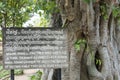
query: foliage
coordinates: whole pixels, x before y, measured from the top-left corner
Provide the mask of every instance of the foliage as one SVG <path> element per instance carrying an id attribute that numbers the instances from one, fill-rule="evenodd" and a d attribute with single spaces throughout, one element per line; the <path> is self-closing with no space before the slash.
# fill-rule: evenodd
<path id="1" fill-rule="evenodd" d="M 107 7 L 108 8 L 106 3 L 102 3 L 100 6 L 101 14 L 105 20 L 108 19 L 107 11 Z"/>
<path id="2" fill-rule="evenodd" d="M 10 75 L 10 70 L 4 70 L 2 65 L 0 65 L 0 79 L 6 77 L 4 76 Z M 22 75 L 23 74 L 23 70 L 15 70 L 15 75 Z"/>
<path id="3" fill-rule="evenodd" d="M 40 15 L 35 13 L 31 15 L 35 15 L 29 19 L 31 20 L 29 20 L 23 24 L 23 27 L 48 27 L 50 21 L 48 20 L 50 19 L 45 18 L 46 15 L 43 10 L 39 10 L 41 11 L 41 16 L 38 16 Z"/>
<path id="4" fill-rule="evenodd" d="M 0 79 L 10 74 L 10 71 L 6 70 L 2 70 L 0 73 Z"/>
<path id="5" fill-rule="evenodd" d="M 112 12 L 114 17 L 116 18 L 120 18 L 120 7 L 119 6 L 115 7 L 114 5 Z"/>
<path id="6" fill-rule="evenodd" d="M 38 71 L 33 75 L 30 77 L 30 80 L 41 80 L 42 72 L 40 70 Z"/>
<path id="7" fill-rule="evenodd" d="M 102 65 L 102 60 L 100 55 L 98 51 L 96 51 L 95 56 L 95 60 L 94 58 L 95 64 L 95 65 L 98 71 L 101 71 Z"/>
<path id="8" fill-rule="evenodd" d="M 80 46 L 84 46 L 86 42 L 86 40 L 85 39 L 81 39 L 77 41 L 76 41 L 74 45 L 75 49 L 78 51 L 80 51 Z"/>
<path id="9" fill-rule="evenodd" d="M 4 70 L 2 65 L 0 63 L 0 79 L 10 74 L 10 71 L 8 70 Z"/>
<path id="10" fill-rule="evenodd" d="M 95 2 L 97 0 L 82 0 L 86 3 L 89 4 L 91 2 L 89 1 Z"/>
<path id="11" fill-rule="evenodd" d="M 82 0 L 85 1 L 83 2 L 90 3 L 90 0 Z"/>
<path id="12" fill-rule="evenodd" d="M 23 70 L 21 70 L 17 69 L 16 71 L 15 69 L 15 75 L 22 75 L 23 74 Z"/>
<path id="13" fill-rule="evenodd" d="M 99 59 L 95 59 L 96 62 L 94 63 L 97 65 L 102 65 L 102 61 Z"/>
<path id="14" fill-rule="evenodd" d="M 0 24 L 1 26 L 4 22 L 4 26 L 22 26 L 23 22 L 24 22 L 29 19 L 29 13 L 35 12 L 35 9 L 37 12 L 38 8 L 36 10 L 36 6 L 39 6 L 35 4 L 37 4 L 37 0 L 0 0 Z"/>
<path id="15" fill-rule="evenodd" d="M 57 0 L 48 0 L 50 1 L 46 0 L 38 0 L 38 3 L 36 3 L 40 5 L 35 7 L 39 7 L 42 11 L 43 9 L 47 14 L 55 12 L 58 12 L 59 11 L 57 7 L 55 1 Z"/>
<path id="16" fill-rule="evenodd" d="M 49 26 L 48 25 L 49 20 L 45 18 L 41 18 L 41 20 L 39 24 L 39 26 L 43 26 L 42 27 L 44 26 L 45 27 Z"/>
<path id="17" fill-rule="evenodd" d="M 46 15 L 46 16 L 44 17 L 49 18 L 49 14 L 55 12 L 59 12 L 59 11 L 56 5 L 55 0 L 49 0 L 51 1 L 45 0 L 0 0 L 0 25 L 9 26 L 15 26 L 13 27 L 17 26 L 22 27 L 22 24 L 28 20 L 29 18 L 29 14 L 31 13 L 35 13 L 36 11 L 36 13 L 41 15 L 41 12 L 38 10 L 44 10 Z M 43 24 L 44 23 L 48 22 L 47 21 L 43 21 Z M 42 22 L 40 23 L 41 25 L 42 23 Z"/>

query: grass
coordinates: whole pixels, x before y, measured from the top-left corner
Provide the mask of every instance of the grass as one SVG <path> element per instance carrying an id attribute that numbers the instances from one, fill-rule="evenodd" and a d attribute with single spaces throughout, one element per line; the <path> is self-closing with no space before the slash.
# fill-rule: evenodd
<path id="1" fill-rule="evenodd" d="M 30 80 L 41 80 L 42 73 L 39 69 L 34 75 L 30 76 Z"/>
<path id="2" fill-rule="evenodd" d="M 0 79 L 1 79 L 5 77 L 10 75 L 10 70 L 6 70 L 2 68 L 4 67 L 0 64 Z M 15 75 L 22 75 L 23 74 L 23 70 L 21 70 L 17 69 L 16 71 L 15 69 Z"/>
<path id="3" fill-rule="evenodd" d="M 0 80 L 2 79 L 3 80 L 9 80 L 10 78 L 10 70 L 6 70 L 2 68 L 4 67 L 0 64 Z M 39 69 L 34 75 L 30 76 L 30 80 L 41 80 L 42 73 Z M 14 75 L 20 75 L 24 74 L 23 71 L 23 70 L 17 69 L 17 71 L 16 69 L 14 73 L 16 74 Z"/>

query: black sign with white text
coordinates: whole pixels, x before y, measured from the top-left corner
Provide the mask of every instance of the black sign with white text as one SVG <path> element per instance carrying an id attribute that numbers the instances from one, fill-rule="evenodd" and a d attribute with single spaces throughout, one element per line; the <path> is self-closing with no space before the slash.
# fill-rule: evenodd
<path id="1" fill-rule="evenodd" d="M 4 62 L 4 68 L 7 69 L 23 69 L 40 68 L 67 68 L 68 66 L 68 58 L 67 37 L 66 30 L 64 29 L 45 28 L 3 28 L 3 49 L 4 59 L 3 64 Z"/>

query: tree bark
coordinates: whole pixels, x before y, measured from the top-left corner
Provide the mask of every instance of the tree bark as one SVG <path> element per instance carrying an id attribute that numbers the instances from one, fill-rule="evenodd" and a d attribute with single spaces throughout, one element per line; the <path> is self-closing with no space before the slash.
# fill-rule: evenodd
<path id="1" fill-rule="evenodd" d="M 120 38 L 120 26 L 119 19 L 113 16 L 113 6 L 118 6 L 120 3 L 118 0 L 98 0 L 92 1 L 94 0 L 87 0 L 90 2 L 86 3 L 85 0 L 56 0 L 57 4 L 59 7 L 62 19 L 63 25 L 66 25 L 63 27 L 66 27 L 68 31 L 68 39 L 69 49 L 70 61 L 70 65 L 68 69 L 63 69 L 62 72 L 62 80 L 120 80 L 120 55 L 120 42 L 119 44 Z M 81 39 L 85 39 L 86 41 L 85 46 L 80 45 L 80 50 L 78 51 L 75 49 L 74 45 L 76 41 L 81 40 Z"/>

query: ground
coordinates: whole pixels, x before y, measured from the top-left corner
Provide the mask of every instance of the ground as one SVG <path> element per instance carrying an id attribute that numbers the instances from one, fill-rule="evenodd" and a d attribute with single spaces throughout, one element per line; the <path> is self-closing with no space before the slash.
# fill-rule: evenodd
<path id="1" fill-rule="evenodd" d="M 24 74 L 23 75 L 15 76 L 15 80 L 30 80 L 30 76 L 31 76 L 37 72 L 39 70 L 37 69 L 27 69 L 29 70 L 24 70 Z"/>

